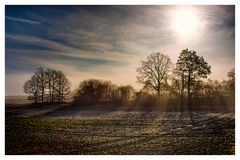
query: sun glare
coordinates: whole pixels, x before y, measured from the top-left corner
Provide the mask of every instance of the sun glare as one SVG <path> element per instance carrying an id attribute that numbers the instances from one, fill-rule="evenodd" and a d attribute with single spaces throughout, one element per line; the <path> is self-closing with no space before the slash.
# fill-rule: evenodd
<path id="1" fill-rule="evenodd" d="M 192 9 L 184 8 L 185 9 L 178 10 L 174 13 L 173 17 L 172 26 L 174 31 L 178 33 L 180 38 L 183 39 L 188 39 L 192 36 L 196 34 L 197 34 L 198 30 L 199 30 L 200 24 L 199 18 L 196 12 Z"/>

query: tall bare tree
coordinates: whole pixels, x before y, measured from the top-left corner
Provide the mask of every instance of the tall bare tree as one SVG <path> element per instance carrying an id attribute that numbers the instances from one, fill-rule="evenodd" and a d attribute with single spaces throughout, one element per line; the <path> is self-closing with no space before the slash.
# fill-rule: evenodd
<path id="1" fill-rule="evenodd" d="M 182 74 L 181 78 L 183 83 L 182 90 L 184 90 L 185 86 L 187 87 L 188 103 L 188 107 L 191 119 L 192 119 L 192 99 L 191 101 L 192 96 L 192 92 L 193 86 L 197 83 L 195 82 L 201 78 L 207 78 L 207 75 L 211 73 L 211 65 L 210 67 L 206 61 L 205 61 L 203 57 L 199 57 L 193 49 L 193 51 L 186 49 L 184 51 L 183 49 L 179 56 L 177 62 L 177 70 Z M 186 85 L 183 84 L 186 82 Z"/>
<path id="2" fill-rule="evenodd" d="M 149 87 L 157 92 L 157 95 L 160 95 L 161 88 L 165 81 L 163 80 L 168 78 L 168 75 L 172 67 L 172 63 L 170 59 L 167 55 L 162 54 L 158 52 L 157 53 L 153 53 L 148 56 L 146 61 L 142 61 L 142 66 L 138 68 L 137 69 L 138 77 L 137 75 L 138 82 L 143 83 L 145 87 Z"/>
<path id="3" fill-rule="evenodd" d="M 53 82 L 53 70 L 48 68 L 46 71 L 46 80 L 47 86 L 49 93 L 49 102 L 52 102 L 52 98 L 53 88 L 53 84 L 52 86 Z"/>
<path id="4" fill-rule="evenodd" d="M 29 94 L 30 95 L 30 99 L 34 98 L 32 99 L 34 99 L 34 103 L 37 103 L 38 101 L 38 99 L 40 91 L 39 84 L 38 84 L 39 82 L 36 76 L 37 75 L 33 75 L 30 80 L 26 81 L 24 84 L 23 88 L 25 93 Z"/>
<path id="5" fill-rule="evenodd" d="M 51 102 L 53 102 L 57 101 L 57 94 L 58 96 L 57 91 L 57 86 L 56 88 L 57 84 L 56 85 L 57 81 L 58 75 L 57 77 L 58 72 L 55 70 L 51 70 L 52 74 L 51 73 L 52 78 L 51 76 L 52 80 L 52 88 L 51 86 L 52 90 L 51 97 Z"/>
<path id="6" fill-rule="evenodd" d="M 46 78 L 46 73 L 44 68 L 43 67 L 39 67 L 38 69 L 37 67 L 37 70 L 35 74 L 37 78 L 38 82 L 39 81 L 38 85 L 39 83 L 39 87 L 41 92 L 41 100 L 42 104 L 44 102 L 44 98 L 46 86 L 47 83 Z"/>
<path id="7" fill-rule="evenodd" d="M 59 103 L 63 102 L 64 99 L 66 95 L 68 95 L 70 92 L 70 83 L 69 81 L 63 73 L 64 72 L 58 71 L 57 74 L 56 84 L 57 86 L 56 85 L 58 96 L 58 102 L 61 102 Z"/>

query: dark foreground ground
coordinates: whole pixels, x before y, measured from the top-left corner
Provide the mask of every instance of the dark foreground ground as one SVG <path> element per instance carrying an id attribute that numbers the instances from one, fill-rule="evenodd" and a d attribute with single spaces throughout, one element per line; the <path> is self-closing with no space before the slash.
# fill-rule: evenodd
<path id="1" fill-rule="evenodd" d="M 219 155 L 226 154 L 235 154 L 235 120 L 234 113 L 221 113 L 199 112 L 194 112 L 194 121 L 191 122 L 186 111 L 182 121 L 180 121 L 179 112 L 133 111 L 89 111 L 75 110 L 72 112 L 70 108 L 67 113 L 57 112 L 61 107 L 57 106 L 54 107 L 46 106 L 28 108 L 19 106 L 6 106 L 5 150 L 5 154 L 96 154 L 155 154 L 166 155 L 179 154 L 183 155 L 188 154 L 206 155 L 215 154 Z"/>

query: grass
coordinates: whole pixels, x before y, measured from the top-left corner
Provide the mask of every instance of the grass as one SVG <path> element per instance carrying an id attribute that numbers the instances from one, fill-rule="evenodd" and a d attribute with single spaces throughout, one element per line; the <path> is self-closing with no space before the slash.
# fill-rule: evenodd
<path id="1" fill-rule="evenodd" d="M 62 118 L 42 118 L 20 117 L 6 117 L 6 133 L 5 137 L 6 147 L 6 154 L 234 154 L 234 142 L 235 140 L 234 127 L 229 126 L 227 120 L 224 122 L 220 122 L 213 126 L 209 125 L 210 128 L 205 128 L 206 125 L 187 127 L 185 126 L 191 126 L 189 121 L 185 121 L 183 127 L 181 121 L 163 121 L 156 119 L 98 119 Z M 216 128 L 220 131 L 217 133 L 213 132 Z M 201 127 L 197 130 L 194 130 L 194 127 Z"/>

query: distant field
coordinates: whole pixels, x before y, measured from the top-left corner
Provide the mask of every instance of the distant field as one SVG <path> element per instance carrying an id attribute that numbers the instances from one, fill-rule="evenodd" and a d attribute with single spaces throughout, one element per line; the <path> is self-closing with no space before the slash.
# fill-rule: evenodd
<path id="1" fill-rule="evenodd" d="M 212 113 L 194 112 L 194 122 L 191 122 L 186 112 L 182 121 L 179 120 L 179 113 L 175 112 L 162 113 L 156 112 L 127 112 L 121 111 L 106 112 L 82 111 L 73 117 L 67 116 L 61 116 L 57 117 L 56 114 L 44 116 L 36 114 L 31 115 L 29 110 L 28 113 L 23 112 L 23 114 L 18 113 L 17 115 L 11 114 L 6 116 L 6 136 L 5 138 L 6 154 L 95 154 L 165 154 L 169 155 L 176 154 L 235 154 L 235 119 L 233 113 Z"/>
<path id="2" fill-rule="evenodd" d="M 28 96 L 5 96 L 5 104 L 25 104 L 29 103 L 28 98 L 27 100 Z"/>

